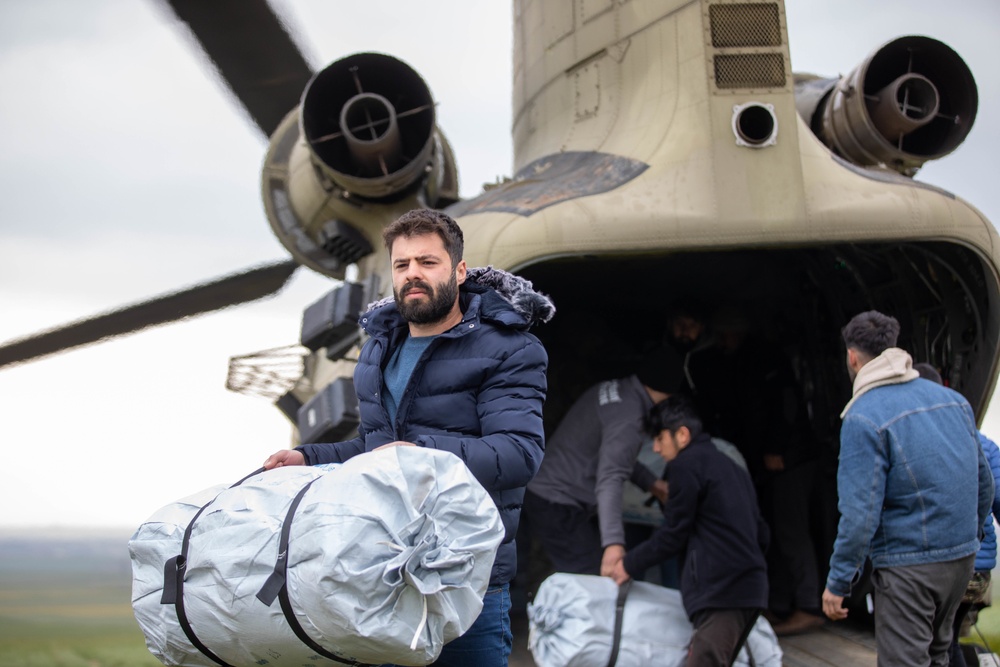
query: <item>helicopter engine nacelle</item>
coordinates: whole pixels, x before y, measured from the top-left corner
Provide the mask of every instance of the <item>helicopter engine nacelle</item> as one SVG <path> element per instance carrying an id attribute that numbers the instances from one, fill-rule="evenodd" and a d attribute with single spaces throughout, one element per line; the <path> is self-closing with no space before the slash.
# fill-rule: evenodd
<path id="1" fill-rule="evenodd" d="M 435 123 L 435 103 L 422 77 L 402 61 L 384 54 L 360 53 L 339 60 L 313 75 L 303 94 L 301 104 L 286 117 L 272 137 L 263 172 L 263 197 L 272 227 L 282 244 L 302 263 L 330 277 L 343 278 L 345 268 L 379 252 L 381 228 L 407 210 L 420 207 L 441 208 L 458 200 L 457 172 L 451 147 Z"/>
<path id="2" fill-rule="evenodd" d="M 796 81 L 796 103 L 799 113 L 823 143 L 846 160 L 862 166 L 883 165 L 911 177 L 926 161 L 943 157 L 957 148 L 971 130 L 978 107 L 977 89 L 972 73 L 958 54 L 942 42 L 924 36 L 906 36 L 894 40 L 877 49 L 850 73 L 839 79 L 802 78 Z"/>

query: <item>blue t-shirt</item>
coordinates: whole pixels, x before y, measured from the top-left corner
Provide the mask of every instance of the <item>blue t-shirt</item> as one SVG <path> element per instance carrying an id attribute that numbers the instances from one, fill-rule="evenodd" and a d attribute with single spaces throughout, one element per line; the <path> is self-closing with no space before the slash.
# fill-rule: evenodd
<path id="1" fill-rule="evenodd" d="M 414 369 L 422 355 L 435 336 L 413 337 L 408 335 L 401 345 L 397 347 L 384 371 L 383 376 L 387 390 L 383 396 L 383 404 L 389 414 L 391 424 L 395 422 L 397 410 Z"/>

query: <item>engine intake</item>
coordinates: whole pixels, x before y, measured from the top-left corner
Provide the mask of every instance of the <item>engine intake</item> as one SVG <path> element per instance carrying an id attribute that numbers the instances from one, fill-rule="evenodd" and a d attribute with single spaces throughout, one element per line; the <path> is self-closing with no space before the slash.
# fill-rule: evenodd
<path id="1" fill-rule="evenodd" d="M 339 60 L 316 74 L 307 86 L 302 99 L 300 120 L 302 134 L 328 177 L 350 193 L 377 200 L 398 194 L 421 179 L 430 161 L 434 147 L 435 111 L 431 93 L 419 74 L 400 60 L 384 54 L 362 53 Z"/>
<path id="2" fill-rule="evenodd" d="M 911 176 L 927 161 L 940 158 L 952 152 L 964 141 L 974 122 L 978 105 L 978 93 L 973 75 L 959 55 L 942 42 L 924 36 L 905 36 L 892 41 L 877 49 L 850 73 L 838 80 L 801 80 L 796 83 L 796 102 L 800 113 L 821 140 L 843 158 L 861 166 L 882 165 Z"/>
<path id="3" fill-rule="evenodd" d="M 277 238 L 299 262 L 327 276 L 343 280 L 348 266 L 358 265 L 360 281 L 386 265 L 383 258 L 376 263 L 384 227 L 406 211 L 416 208 L 443 208 L 458 201 L 458 177 L 454 154 L 443 132 L 436 126 L 434 98 L 421 77 L 404 62 L 384 54 L 360 53 L 338 60 L 314 75 L 304 91 L 300 105 L 287 114 L 272 135 L 262 171 L 262 195 L 268 220 Z"/>

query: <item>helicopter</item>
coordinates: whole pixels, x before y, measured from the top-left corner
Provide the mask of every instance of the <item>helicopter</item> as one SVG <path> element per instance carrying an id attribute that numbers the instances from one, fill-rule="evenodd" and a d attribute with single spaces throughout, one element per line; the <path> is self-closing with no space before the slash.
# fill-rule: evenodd
<path id="1" fill-rule="evenodd" d="M 945 113 L 961 135 L 924 154 L 919 164 L 893 150 L 875 159 L 898 165 L 859 164 L 856 152 L 826 145 L 813 128 L 822 126 L 826 100 L 851 88 L 843 81 L 881 47 L 900 54 L 919 44 L 953 65 L 946 80 L 960 79 L 962 40 L 895 42 L 901 32 L 888 20 L 856 56 L 837 55 L 837 71 L 815 69 L 815 78 L 795 79 L 799 70 L 791 15 L 802 3 L 771 3 L 749 22 L 761 27 L 760 35 L 742 35 L 741 2 L 629 2 L 580 3 L 563 14 L 540 2 L 515 3 L 512 80 L 515 100 L 510 118 L 514 158 L 507 180 L 467 194 L 460 189 L 462 159 L 448 159 L 449 126 L 444 122 L 426 123 L 418 152 L 437 179 L 429 186 L 422 171 L 407 174 L 402 194 L 366 188 L 336 166 L 311 170 L 324 172 L 306 188 L 337 195 L 339 206 L 353 206 L 346 192 L 377 213 L 353 218 L 337 208 L 340 225 L 323 231 L 322 242 L 369 252 L 340 258 L 330 277 L 354 287 L 353 308 L 385 291 L 388 280 L 371 280 L 387 262 L 378 246 L 376 229 L 406 206 L 429 205 L 451 212 L 464 225 L 469 265 L 492 264 L 518 272 L 554 298 L 559 313 L 551 328 L 538 332 L 556 360 L 567 351 L 558 322 L 576 312 L 601 312 L 616 335 L 601 350 L 611 363 L 629 363 L 626 351 L 649 341 L 627 338 L 621 325 L 634 311 L 648 316 L 648 335 L 662 326 L 667 301 L 691 293 L 711 302 L 735 296 L 752 307 L 783 347 L 812 346 L 788 351 L 813 364 L 813 385 L 828 387 L 816 403 L 828 433 L 848 391 L 836 332 L 853 312 L 875 306 L 904 314 L 905 345 L 944 370 L 951 384 L 967 395 L 981 421 L 992 397 L 997 373 L 996 234 L 988 218 L 928 176 L 972 145 L 961 141 L 984 124 L 967 97 L 984 89 L 982 78 L 954 95 L 967 101 L 961 112 Z M 282 386 L 302 408 L 321 393 L 334 373 L 350 377 L 335 364 L 349 354 L 354 331 L 345 326 L 342 337 L 302 353 L 305 387 Z M 281 115 L 262 175 L 255 176 L 275 231 L 282 231 L 280 184 L 268 190 L 268 174 L 282 179 L 292 158 L 274 159 L 298 130 L 298 121 Z M 431 92 L 438 82 L 390 55 L 360 60 L 338 56 L 328 77 L 299 79 L 303 87 L 343 76 L 354 85 L 351 69 L 392 67 L 390 82 L 416 75 Z M 759 56 L 770 79 L 713 79 L 715 65 L 730 56 Z M 320 232 L 289 233 L 287 256 L 311 269 L 324 268 L 312 253 Z M 634 284 L 662 286 L 663 295 L 653 304 Z M 584 301 L 576 287 L 585 279 L 599 282 Z M 533 41 L 532 26 L 545 26 L 545 48 Z M 915 71 L 943 95 L 944 85 L 927 72 Z M 392 91 L 361 86 L 361 92 L 388 99 Z M 422 93 L 421 112 L 436 108 L 433 95 Z M 284 409 L 298 431 L 299 406 Z M 338 131 L 319 128 L 314 139 L 325 139 Z M 366 97 L 375 109 L 389 109 L 380 99 Z M 284 258 L 275 271 L 293 268 Z M 896 76 L 912 73 L 905 63 Z M 961 182 L 948 187 L 960 196 Z"/>
<path id="2" fill-rule="evenodd" d="M 43 343 L 47 336 L 30 336 L 21 341 L 17 341 L 18 345 L 4 345 L 0 351 L 0 364 L 17 363 L 25 359 L 47 354 L 46 345 L 56 351 L 88 342 L 88 336 L 96 340 L 114 335 L 118 328 L 128 331 L 158 324 L 157 317 L 162 317 L 163 321 L 182 318 L 195 312 L 213 310 L 233 302 L 237 303 L 242 299 L 250 299 L 273 292 L 280 288 L 296 264 L 302 264 L 322 273 L 326 273 L 338 278 L 343 276 L 343 267 L 331 268 L 333 264 L 341 264 L 345 267 L 354 263 L 349 256 L 348 262 L 321 256 L 323 251 L 316 252 L 315 248 L 304 248 L 304 244 L 313 243 L 306 238 L 320 236 L 330 243 L 328 230 L 312 230 L 293 239 L 289 239 L 287 233 L 282 240 L 291 252 L 293 261 L 280 262 L 267 267 L 250 271 L 252 275 L 228 276 L 218 284 L 214 298 L 210 292 L 211 286 L 200 286 L 185 293 L 188 304 L 182 307 L 176 295 L 172 303 L 161 303 L 155 300 L 147 304 L 125 308 L 113 315 L 105 315 L 88 322 L 95 331 L 89 332 L 80 328 L 64 328 L 46 335 L 52 339 Z M 222 77 L 232 86 L 255 84 L 251 81 L 241 83 L 237 80 L 239 76 L 284 77 L 280 88 L 272 85 L 263 97 L 248 87 L 235 93 L 265 136 L 282 132 L 286 140 L 289 133 L 277 126 L 283 114 L 276 110 L 286 108 L 304 94 L 302 108 L 306 109 L 317 103 L 316 98 L 328 93 L 322 88 L 333 88 L 336 84 L 320 85 L 322 76 L 329 78 L 337 75 L 329 73 L 335 68 L 329 68 L 320 73 L 310 82 L 313 74 L 311 69 L 302 58 L 297 45 L 289 41 L 275 15 L 269 14 L 267 2 L 251 7 L 243 5 L 241 12 L 229 13 L 225 7 L 217 7 L 207 11 L 198 9 L 198 3 L 175 2 L 162 4 L 171 6 L 167 12 L 171 9 L 180 16 L 181 22 L 186 21 L 192 37 L 205 39 L 205 35 L 211 36 L 213 28 L 211 21 L 225 21 L 230 40 L 237 41 L 234 35 L 266 41 L 271 44 L 268 58 L 258 58 L 258 60 L 272 62 L 274 68 L 284 67 L 286 71 L 255 73 L 252 68 L 262 68 L 262 62 L 252 62 L 247 70 L 251 73 L 230 72 L 222 71 Z M 436 169 L 446 169 L 448 174 L 435 176 L 430 186 L 425 185 L 423 196 L 433 188 L 443 188 L 446 192 L 430 203 L 442 208 L 451 203 L 457 203 L 459 213 L 466 204 L 459 203 L 457 167 L 449 145 L 440 130 L 435 125 L 433 141 L 442 144 L 434 149 L 443 156 L 435 155 L 429 161 L 426 154 L 419 156 L 412 164 L 428 162 Z M 346 184 L 336 187 L 344 200 L 354 197 L 356 201 L 387 201 L 391 198 L 398 198 L 398 192 L 411 187 L 414 180 L 406 169 L 401 169 L 392 176 L 400 183 L 387 182 L 384 192 L 366 190 L 366 183 L 386 181 L 386 179 L 357 178 L 340 173 L 341 180 Z M 962 110 L 967 117 L 955 125 L 963 129 L 953 131 L 945 143 L 951 143 L 936 155 L 926 154 L 900 170 L 911 177 L 930 159 L 944 156 L 958 146 L 971 127 L 975 116 L 976 90 L 970 74 L 969 81 L 964 84 L 970 95 L 970 108 Z M 369 56 L 356 56 L 376 61 L 364 64 L 374 76 L 387 76 L 391 81 L 390 88 L 401 76 L 410 78 L 424 89 L 419 93 L 425 97 L 424 104 L 429 118 L 433 119 L 434 104 L 429 90 L 415 71 L 408 69 L 405 63 L 400 62 L 393 66 L 400 67 L 400 72 L 390 71 L 380 72 L 379 68 L 395 62 L 391 57 L 383 57 L 377 54 Z M 741 117 L 750 118 L 756 113 L 762 113 L 763 123 L 773 125 L 773 137 L 764 142 L 764 146 L 774 145 L 778 136 L 777 117 L 772 111 L 769 118 L 766 106 L 753 105 L 741 112 Z M 278 219 L 275 202 L 265 194 L 265 204 L 269 211 L 269 217 L 273 231 L 280 236 L 284 233 Z M 224 40 L 222 46 L 201 44 L 209 50 L 209 57 L 215 57 L 217 67 L 226 56 Z M 362 259 L 362 273 L 373 274 L 372 263 L 377 264 L 377 252 L 370 248 L 365 252 L 372 257 Z M 355 113 L 359 113 L 358 109 L 365 104 L 377 104 L 378 95 L 365 93 L 357 98 L 365 100 L 364 104 L 355 102 Z M 310 138 L 313 145 L 313 153 L 335 143 L 323 144 L 324 138 L 317 142 Z M 294 125 L 303 122 L 303 113 L 294 117 L 289 116 L 284 119 Z M 428 205 L 427 196 L 422 199 L 406 199 L 407 205 L 419 204 Z M 806 93 L 799 94 L 799 89 L 806 90 L 805 85 L 800 86 L 796 80 L 796 99 L 808 97 Z M 232 58 L 224 67 L 234 67 L 234 63 L 240 62 L 238 58 Z M 663 11 L 674 11 L 678 9 L 669 4 L 662 7 Z M 244 36 L 236 31 L 244 24 L 248 31 Z M 565 145 L 559 146 L 559 151 L 565 153 L 573 146 Z M 348 223 L 343 225 L 348 232 L 358 227 Z M 370 246 L 370 232 L 367 239 L 362 238 L 360 242 Z M 591 21 L 582 15 L 573 20 L 587 22 Z M 34 345 L 35 349 L 18 347 L 24 343 Z M 421 147 L 426 153 L 430 148 L 430 141 Z M 345 61 L 341 66 L 346 68 L 357 67 Z M 741 137 L 736 140 L 744 146 L 750 146 Z M 372 224 L 376 227 L 381 224 L 384 216 Z M 401 123 L 407 123 L 405 112 L 400 118 Z M 806 112 L 818 116 L 815 107 Z M 198 298 L 204 298 L 205 304 L 195 304 Z M 332 163 L 344 158 L 333 155 Z M 325 159 L 321 158 L 312 162 L 323 164 Z M 206 296 L 198 297 L 194 292 L 202 292 Z M 354 140 L 352 151 L 360 144 Z M 355 156 L 348 156 L 346 163 L 352 161 Z M 272 169 L 274 165 L 265 165 L 265 170 Z M 116 322 L 115 317 L 124 318 L 122 322 Z M 418 133 L 402 133 L 405 137 Z M 244 290 L 239 290 L 236 286 L 245 286 Z M 272 141 L 272 147 L 277 141 L 276 136 Z M 441 180 L 448 180 L 447 184 L 442 185 Z M 184 307 L 191 309 L 190 313 L 184 311 Z M 254 49 L 247 49 L 246 53 L 252 53 Z M 515 136 L 519 132 L 515 123 Z M 352 241 L 339 241 L 349 245 Z M 942 49 L 950 51 L 946 46 L 942 45 Z M 153 315 L 152 311 L 158 311 L 159 315 Z M 62 334 L 60 338 L 51 334 Z M 250 282 L 256 277 L 257 283 Z M 545 19 L 546 23 L 555 19 Z M 196 21 L 204 21 L 202 26 Z M 359 85 L 355 76 L 355 86 Z M 276 96 L 280 101 L 272 101 Z M 419 137 L 419 142 L 427 137 Z M 348 165 L 349 170 L 356 165 Z M 306 84 L 305 93 L 301 91 Z M 242 18 L 238 22 L 233 18 Z M 400 207 L 396 206 L 394 210 L 398 211 Z M 957 62 L 962 62 L 956 55 Z M 328 100 L 321 100 L 325 105 Z M 336 174 L 336 167 L 331 172 Z M 273 29 L 274 34 L 267 32 Z M 265 101 L 264 97 L 272 98 Z M 220 30 L 217 25 L 214 30 Z M 538 113 L 536 108 L 532 113 Z M 242 291 L 248 292 L 243 296 Z M 127 319 L 134 318 L 134 322 Z M 734 119 L 734 132 L 736 127 Z"/>
<path id="3" fill-rule="evenodd" d="M 271 228 L 298 263 L 341 280 L 355 266 L 362 278 L 344 284 L 306 310 L 301 341 L 312 351 L 299 380 L 276 400 L 306 441 L 341 439 L 358 424 L 347 371 L 324 371 L 327 360 L 340 360 L 360 336 L 352 320 L 363 304 L 385 294 L 387 255 L 376 239 L 385 222 L 416 206 L 445 209 L 464 222 L 471 261 L 517 270 L 576 312 L 609 324 L 641 315 L 646 333 L 664 328 L 663 307 L 635 285 L 662 286 L 665 297 L 738 302 L 771 328 L 764 333 L 798 362 L 801 383 L 813 387 L 809 406 L 821 438 L 833 439 L 837 412 L 828 387 L 842 385 L 835 335 L 821 343 L 813 331 L 832 331 L 855 310 L 879 307 L 909 314 L 907 348 L 943 370 L 950 385 L 964 392 L 980 413 L 989 402 L 996 373 L 997 333 L 987 325 L 993 295 L 992 224 L 969 205 L 934 211 L 953 197 L 924 184 L 912 190 L 913 177 L 925 163 L 956 150 L 972 129 L 979 105 L 974 77 L 957 52 L 931 37 L 905 36 L 882 45 L 847 75 L 829 78 L 792 72 L 782 3 L 651 3 L 646 11 L 614 4 L 562 12 L 544 3 L 514 3 L 514 176 L 470 200 L 460 201 L 453 150 L 435 121 L 433 96 L 417 72 L 390 56 L 369 52 L 346 57 L 310 77 L 298 106 L 273 129 L 261 189 Z M 560 363 L 583 332 L 556 328 L 540 334 Z M 625 338 L 619 326 L 616 339 L 600 341 L 609 354 L 644 343 Z M 810 153 L 816 141 L 835 166 L 823 165 Z M 690 46 L 679 36 L 702 33 L 707 42 Z M 257 365 L 258 377 L 272 378 L 275 365 Z M 601 278 L 582 295 L 576 286 L 595 275 Z M 941 217 L 947 218 L 952 244 L 941 237 Z M 632 45 L 655 54 L 628 58 Z M 969 244 L 979 244 L 982 255 L 967 254 Z"/>

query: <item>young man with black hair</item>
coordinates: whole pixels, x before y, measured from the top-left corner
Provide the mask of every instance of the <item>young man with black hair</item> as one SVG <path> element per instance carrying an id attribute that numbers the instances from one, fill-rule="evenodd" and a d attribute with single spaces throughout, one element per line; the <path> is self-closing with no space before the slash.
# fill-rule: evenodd
<path id="1" fill-rule="evenodd" d="M 542 460 L 544 445 L 542 407 L 546 392 L 547 353 L 538 339 L 526 331 L 531 325 L 551 319 L 555 309 L 548 298 L 534 291 L 530 282 L 493 268 L 467 268 L 463 256 L 463 233 L 455 221 L 444 213 L 426 208 L 407 212 L 382 232 L 391 265 L 393 295 L 371 305 L 359 321 L 370 337 L 361 350 L 354 377 L 361 421 L 357 438 L 339 443 L 312 443 L 274 453 L 265 461 L 264 467 L 340 462 L 375 449 L 392 446 L 419 446 L 449 451 L 460 457 L 492 497 L 507 531 L 497 552 L 482 612 L 467 633 L 444 646 L 435 667 L 506 667 L 511 650 L 509 582 L 516 572 L 515 536 L 525 487 Z"/>
<path id="2" fill-rule="evenodd" d="M 668 500 L 664 506 L 665 521 L 650 538 L 627 553 L 615 566 L 610 576 L 620 585 L 654 565 L 674 555 L 681 556 L 681 597 L 686 611 L 694 627 L 687 665 L 732 665 L 757 617 L 768 603 L 768 583 L 765 556 L 769 533 L 758 509 L 755 490 L 748 473 L 715 447 L 689 400 L 681 396 L 671 396 L 650 409 L 647 430 L 654 439 L 654 449 L 667 463 Z"/>
<path id="3" fill-rule="evenodd" d="M 992 474 L 979 443 L 975 417 L 969 404 L 959 393 L 919 377 L 909 354 L 895 346 L 901 328 L 895 318 L 873 310 L 856 315 L 842 330 L 853 396 L 843 411 L 838 476 L 840 520 L 823 601 L 824 613 L 835 621 L 848 616 L 842 602 L 860 578 L 867 557 L 872 558 L 877 655 L 880 667 L 947 666 L 954 616 L 970 578 L 994 492 Z"/>

